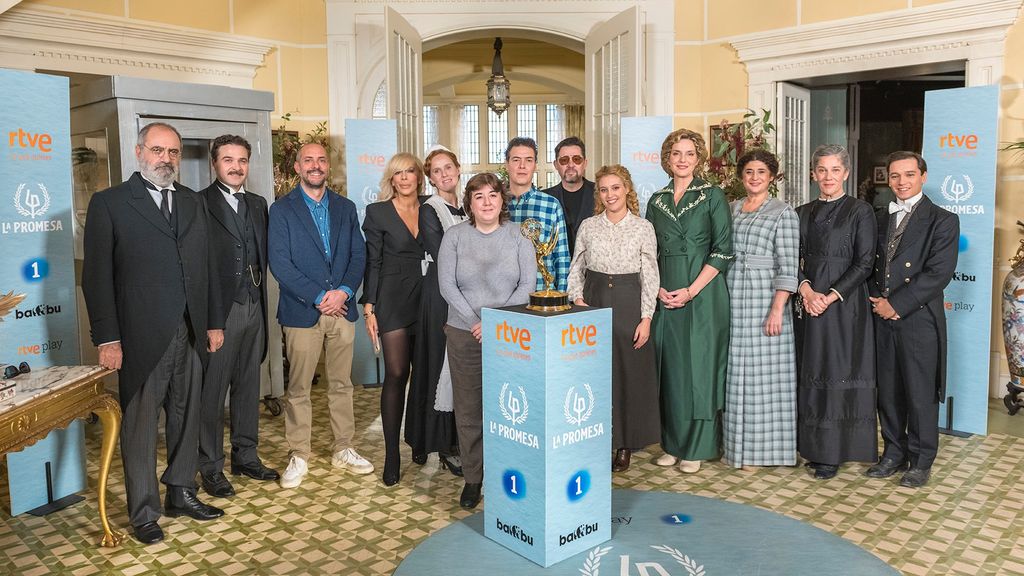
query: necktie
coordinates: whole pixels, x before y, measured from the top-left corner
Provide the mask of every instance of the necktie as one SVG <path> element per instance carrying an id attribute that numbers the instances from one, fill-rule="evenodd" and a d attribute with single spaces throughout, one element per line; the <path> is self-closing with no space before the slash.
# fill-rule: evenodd
<path id="1" fill-rule="evenodd" d="M 246 213 L 247 207 L 245 203 L 243 191 L 237 193 L 233 193 L 233 195 L 237 200 L 238 204 L 237 209 L 237 213 L 242 220 L 244 221 L 246 217 Z"/>
<path id="2" fill-rule="evenodd" d="M 161 197 L 160 209 L 162 214 L 167 222 L 170 222 L 171 218 L 170 206 L 169 199 L 169 189 L 160 189 Z"/>

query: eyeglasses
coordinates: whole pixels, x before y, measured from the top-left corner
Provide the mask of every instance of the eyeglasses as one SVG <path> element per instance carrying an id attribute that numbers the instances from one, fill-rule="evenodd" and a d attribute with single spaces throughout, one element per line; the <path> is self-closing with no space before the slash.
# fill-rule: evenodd
<path id="1" fill-rule="evenodd" d="M 572 156 L 566 156 L 558 158 L 558 163 L 562 166 L 567 166 L 571 162 L 577 165 L 582 165 L 585 159 L 579 155 L 574 155 Z"/>
<path id="2" fill-rule="evenodd" d="M 154 146 L 150 147 L 143 145 L 141 146 L 146 149 L 156 156 L 158 157 L 162 156 L 165 152 L 172 158 L 178 158 L 181 153 L 181 149 L 171 148 L 166 148 L 159 146 Z"/>
<path id="3" fill-rule="evenodd" d="M 3 365 L 3 375 L 4 379 L 10 379 L 20 374 L 27 374 L 31 372 L 30 365 L 26 362 L 21 362 L 18 366 L 12 365 Z"/>

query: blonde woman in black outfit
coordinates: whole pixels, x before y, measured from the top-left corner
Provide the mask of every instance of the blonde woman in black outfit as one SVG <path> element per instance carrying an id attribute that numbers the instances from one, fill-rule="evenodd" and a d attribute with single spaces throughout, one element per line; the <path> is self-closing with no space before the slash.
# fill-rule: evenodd
<path id="1" fill-rule="evenodd" d="M 385 372 L 380 404 L 386 451 L 382 481 L 389 487 L 400 479 L 400 430 L 404 413 L 405 387 L 410 375 L 412 355 L 418 323 L 424 249 L 420 241 L 419 214 L 424 177 L 419 160 L 410 154 L 400 153 L 391 158 L 385 168 L 378 202 L 368 205 L 362 228 L 366 237 L 367 261 L 362 297 L 359 302 L 363 304 L 367 333 L 375 349 L 379 348 L 383 354 Z"/>

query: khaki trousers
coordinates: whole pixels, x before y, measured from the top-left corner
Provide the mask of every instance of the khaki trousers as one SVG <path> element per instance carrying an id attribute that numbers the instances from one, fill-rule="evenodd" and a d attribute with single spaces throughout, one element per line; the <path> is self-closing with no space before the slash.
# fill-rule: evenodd
<path id="1" fill-rule="evenodd" d="M 351 379 L 355 325 L 343 318 L 321 315 L 317 323 L 310 328 L 283 327 L 286 351 L 290 366 L 288 386 L 285 397 L 285 433 L 290 455 L 299 456 L 308 462 L 311 452 L 311 426 L 312 410 L 310 396 L 310 386 L 320 358 L 321 349 L 325 349 L 325 374 L 327 382 L 327 399 L 334 440 L 332 452 L 336 452 L 350 447 L 355 429 L 353 409 L 353 387 Z"/>

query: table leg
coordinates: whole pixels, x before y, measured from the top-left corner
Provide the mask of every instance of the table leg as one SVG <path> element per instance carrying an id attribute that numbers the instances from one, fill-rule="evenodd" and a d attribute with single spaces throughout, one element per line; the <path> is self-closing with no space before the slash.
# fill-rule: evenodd
<path id="1" fill-rule="evenodd" d="M 111 530 L 107 517 L 106 508 L 106 491 L 107 481 L 114 449 L 118 438 L 121 420 L 121 410 L 116 400 L 112 396 L 106 395 L 101 398 L 101 404 L 92 411 L 98 416 L 103 428 L 103 434 L 98 489 L 99 512 L 104 534 L 100 545 L 104 547 L 117 547 L 124 538 L 124 534 Z"/>

